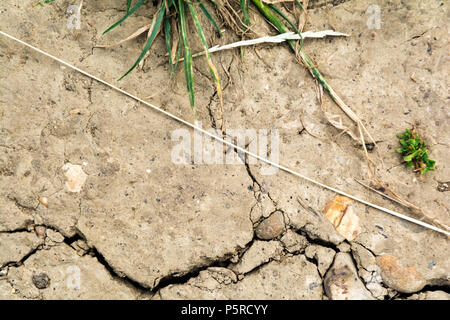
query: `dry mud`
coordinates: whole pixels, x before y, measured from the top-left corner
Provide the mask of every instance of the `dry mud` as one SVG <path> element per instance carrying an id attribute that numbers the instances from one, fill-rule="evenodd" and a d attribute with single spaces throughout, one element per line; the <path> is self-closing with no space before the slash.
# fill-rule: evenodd
<path id="1" fill-rule="evenodd" d="M 193 131 L 117 92 L 1 36 L 0 51 L 0 299 L 212 299 L 335 299 L 344 298 L 377 299 L 396 298 L 427 299 L 449 299 L 449 240 L 441 235 L 358 203 L 353 204 L 363 232 L 352 242 L 346 241 L 321 214 L 322 207 L 335 194 L 280 171 L 273 175 L 261 175 L 261 164 L 174 164 L 170 156 L 176 143 L 170 138 L 175 130 L 186 129 L 193 136 Z M 305 41 L 304 51 L 310 54 L 333 86 L 360 117 L 379 143 L 385 165 L 378 167 L 378 174 L 405 199 L 422 207 L 428 215 L 450 226 L 448 187 L 444 184 L 450 180 L 449 154 L 448 5 L 442 1 L 354 1 L 311 1 L 307 30 L 331 29 L 348 33 L 350 37 Z M 237 50 L 213 54 L 224 86 L 224 105 L 227 128 L 280 130 L 280 162 L 310 177 L 397 211 L 406 210 L 361 187 L 354 179 L 367 180 L 367 168 L 362 148 L 327 122 L 318 100 L 316 83 L 285 45 L 267 45 L 245 49 L 242 61 Z M 80 30 L 74 32 L 66 27 L 68 6 L 76 1 L 61 0 L 43 7 L 32 8 L 33 1 L 5 0 L 0 6 L 0 29 L 72 63 L 112 83 L 129 68 L 143 45 L 143 37 L 111 49 L 92 48 L 97 44 L 117 42 L 150 21 L 155 9 L 151 2 L 114 32 L 102 37 L 102 32 L 125 13 L 122 0 L 84 1 Z M 185 89 L 183 69 L 178 70 L 171 87 L 163 37 L 157 39 L 142 69 L 132 73 L 118 84 L 124 89 L 192 122 L 193 117 Z M 415 123 L 429 145 L 430 157 L 437 161 L 437 170 L 420 179 L 404 166 L 395 151 L 398 143 L 396 134 Z M 220 109 L 204 58 L 194 60 L 198 117 L 205 129 L 220 122 Z M 80 192 L 69 192 L 64 164 L 80 165 L 87 176 Z M 255 230 L 261 221 L 274 213 L 274 238 L 258 239 Z M 381 29 L 369 29 L 367 7 L 376 3 L 381 10 Z M 220 40 L 205 21 L 211 44 L 224 44 L 238 39 L 228 29 Z M 252 22 L 261 36 L 271 31 L 252 10 Z M 328 112 L 343 115 L 327 96 L 323 104 Z M 349 297 L 342 294 L 342 286 L 352 289 Z M 40 200 L 43 196 L 49 201 L 45 207 Z M 202 49 L 192 41 L 195 52 Z"/>

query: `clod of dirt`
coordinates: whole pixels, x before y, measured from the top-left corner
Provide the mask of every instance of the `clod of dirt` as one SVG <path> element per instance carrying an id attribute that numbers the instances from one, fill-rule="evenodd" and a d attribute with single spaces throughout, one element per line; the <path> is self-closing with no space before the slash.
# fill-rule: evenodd
<path id="1" fill-rule="evenodd" d="M 58 232 L 50 229 L 48 229 L 46 233 L 48 238 L 52 241 L 56 243 L 62 243 L 64 240 L 64 236 Z"/>
<path id="2" fill-rule="evenodd" d="M 259 224 L 255 230 L 256 236 L 260 239 L 265 240 L 269 240 L 278 237 L 283 232 L 285 228 L 284 219 L 282 212 L 277 211 L 264 220 Z"/>
<path id="3" fill-rule="evenodd" d="M 88 249 L 89 251 L 89 247 L 87 244 L 84 240 L 78 240 L 72 244 L 71 246 L 75 249 L 76 253 L 80 256 L 82 256 L 87 253 Z"/>
<path id="4" fill-rule="evenodd" d="M 94 257 L 87 255 L 81 257 L 76 254 L 74 250 L 64 243 L 60 243 L 46 250 L 39 250 L 24 261 L 23 265 L 16 267 L 10 267 L 8 275 L 8 281 L 14 283 L 14 287 L 24 299 L 42 299 L 46 300 L 63 299 L 68 300 L 85 299 L 89 300 L 108 299 L 137 299 L 139 294 L 137 290 L 129 284 L 111 275 L 105 267 Z M 0 300 L 2 296 L 2 288 L 0 283 Z M 7 298 L 14 297 L 10 293 Z"/>
<path id="5" fill-rule="evenodd" d="M 389 255 L 384 255 L 377 258 L 377 263 L 380 268 L 383 281 L 386 285 L 400 292 L 407 293 L 413 293 L 421 290 L 426 284 L 424 277 L 412 266 L 404 266 L 400 264 L 395 256 Z"/>
<path id="6" fill-rule="evenodd" d="M 32 217 L 26 213 L 21 211 L 15 204 L 14 202 L 6 198 L 0 198 L 0 206 L 1 210 L 0 219 L 0 231 L 8 231 L 27 228 L 33 221 Z"/>
<path id="7" fill-rule="evenodd" d="M 314 259 L 317 263 L 317 267 L 321 276 L 324 276 L 326 272 L 329 268 L 333 261 L 335 255 L 335 251 L 333 249 L 314 244 L 307 247 L 305 251 L 305 255 L 310 259 Z"/>
<path id="8" fill-rule="evenodd" d="M 450 300 L 450 294 L 440 290 L 436 290 L 438 291 L 430 291 L 422 292 L 418 294 L 415 294 L 407 298 L 409 300 Z"/>
<path id="9" fill-rule="evenodd" d="M 344 242 L 341 243 L 341 244 L 337 246 L 337 249 L 341 252 L 348 252 L 346 253 L 350 252 L 350 248 L 351 248 L 349 244 Z"/>
<path id="10" fill-rule="evenodd" d="M 42 239 L 45 238 L 46 234 L 46 227 L 44 226 L 35 226 L 35 232 L 38 237 Z"/>
<path id="11" fill-rule="evenodd" d="M 352 243 L 351 250 L 352 250 L 352 254 L 357 264 L 358 269 L 358 273 L 361 278 L 365 283 L 366 287 L 372 294 L 375 298 L 382 299 L 388 294 L 388 290 L 382 286 L 382 282 L 381 271 L 379 267 L 376 262 L 376 259 L 370 251 L 365 248 L 361 245 L 356 243 Z"/>
<path id="12" fill-rule="evenodd" d="M 39 273 L 41 274 L 33 275 L 32 277 L 32 281 L 36 288 L 40 289 L 44 289 L 50 286 L 50 279 L 47 274 L 43 273 Z"/>
<path id="13" fill-rule="evenodd" d="M 286 250 L 290 253 L 303 252 L 306 247 L 307 247 L 309 243 L 305 237 L 291 230 L 288 230 L 283 236 L 280 240 L 283 244 Z"/>
<path id="14" fill-rule="evenodd" d="M 162 299 L 271 299 L 279 300 L 284 299 L 296 300 L 317 299 L 322 299 L 322 281 L 314 264 L 307 261 L 304 255 L 299 255 L 276 261 L 272 261 L 264 265 L 245 276 L 242 280 L 225 285 L 217 275 L 217 269 L 209 268 L 200 272 L 198 276 L 190 279 L 187 283 L 183 284 L 169 285 L 161 289 L 155 297 Z"/>
<path id="15" fill-rule="evenodd" d="M 370 292 L 365 287 L 361 280 L 359 279 L 356 268 L 353 263 L 351 256 L 347 253 L 343 253 L 339 252 L 336 256 L 334 263 L 326 275 L 324 281 L 324 285 L 327 296 L 332 300 L 372 300 L 374 299 Z"/>
<path id="16" fill-rule="evenodd" d="M 67 179 L 66 184 L 65 184 L 68 191 L 73 192 L 80 192 L 82 187 L 85 182 L 87 178 L 87 176 L 82 169 L 83 168 L 79 165 L 73 165 L 70 163 L 66 163 L 62 168 L 63 171 L 65 171 L 65 175 Z"/>
<path id="17" fill-rule="evenodd" d="M 339 233 L 349 241 L 354 240 L 361 232 L 359 221 L 359 217 L 353 212 L 351 205 L 354 201 L 344 196 L 337 196 L 328 202 L 324 207 L 323 212 L 327 218 L 334 226 Z"/>
<path id="18" fill-rule="evenodd" d="M 283 248 L 280 242 L 276 241 L 260 241 L 256 240 L 248 250 L 244 254 L 238 264 L 232 266 L 229 268 L 238 274 L 245 274 L 251 271 L 257 267 L 271 260 L 279 260 L 282 252 Z"/>
<path id="19" fill-rule="evenodd" d="M 14 233 L 0 233 L 0 267 L 10 263 L 17 263 L 22 259 L 28 254 L 37 248 L 43 241 L 34 233 L 28 232 L 16 232 Z"/>

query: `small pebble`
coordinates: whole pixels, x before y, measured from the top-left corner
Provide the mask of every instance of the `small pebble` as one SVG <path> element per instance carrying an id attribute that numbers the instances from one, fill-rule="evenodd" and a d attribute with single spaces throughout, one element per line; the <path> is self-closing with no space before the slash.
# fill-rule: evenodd
<path id="1" fill-rule="evenodd" d="M 266 240 L 272 239 L 277 237 L 283 233 L 285 227 L 283 214 L 279 211 L 277 211 L 264 220 L 256 227 L 255 231 L 256 235 L 259 239 Z"/>
<path id="2" fill-rule="evenodd" d="M 43 289 L 47 288 L 50 284 L 50 279 L 47 274 L 43 273 L 39 273 L 41 274 L 33 275 L 32 277 L 32 281 L 35 286 L 39 289 Z"/>
<path id="3" fill-rule="evenodd" d="M 395 256 L 385 254 L 385 255 L 377 257 L 377 264 L 381 270 L 381 274 L 384 284 L 397 291 L 404 293 L 413 293 L 421 290 L 425 286 L 426 282 L 422 275 L 412 266 L 405 266 L 401 264 Z"/>
<path id="4" fill-rule="evenodd" d="M 45 207 L 47 207 L 48 203 L 48 198 L 46 197 L 41 197 L 39 200 L 41 204 Z"/>
<path id="5" fill-rule="evenodd" d="M 44 226 L 35 226 L 35 232 L 38 237 L 43 238 L 46 236 L 46 227 Z"/>

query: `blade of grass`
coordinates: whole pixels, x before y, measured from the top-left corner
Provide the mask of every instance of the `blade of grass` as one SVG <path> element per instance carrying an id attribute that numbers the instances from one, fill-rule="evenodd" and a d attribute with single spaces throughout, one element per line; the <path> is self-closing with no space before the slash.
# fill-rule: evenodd
<path id="1" fill-rule="evenodd" d="M 220 37 L 222 36 L 222 33 L 217 23 L 210 13 L 200 0 L 199 1 L 199 6 L 202 11 L 207 18 L 215 28 L 217 31 Z"/>
<path id="2" fill-rule="evenodd" d="M 150 35 L 145 46 L 140 55 L 132 67 L 122 76 L 118 79 L 119 81 L 122 79 L 132 71 L 140 62 L 144 57 L 147 52 L 150 48 L 158 32 L 165 14 L 165 2 L 163 1 L 162 0 L 160 8 L 158 11 L 156 20 Z"/>
<path id="3" fill-rule="evenodd" d="M 127 0 L 127 8 L 126 12 L 128 13 L 130 9 L 132 2 L 132 0 Z"/>
<path id="4" fill-rule="evenodd" d="M 185 13 L 185 5 L 184 0 L 178 0 L 178 5 L 180 22 L 181 38 L 183 39 L 184 47 L 184 54 L 185 58 L 184 60 L 185 74 L 187 87 L 189 94 L 191 108 L 195 111 L 195 105 L 194 84 L 193 73 L 192 58 L 192 54 L 189 45 L 187 35 Z"/>
<path id="5" fill-rule="evenodd" d="M 138 9 L 141 5 L 147 1 L 148 0 L 140 0 L 129 10 L 127 10 L 127 12 L 124 17 L 123 17 L 118 21 L 111 26 L 106 30 L 102 33 L 105 34 L 107 33 L 119 25 L 125 20 Z"/>
<path id="6" fill-rule="evenodd" d="M 243 16 L 243 23 L 247 26 L 251 25 L 250 24 L 250 20 L 248 10 L 248 1 L 250 0 L 240 0 L 241 12 L 242 10 Z"/>
<path id="7" fill-rule="evenodd" d="M 171 25 L 168 17 L 166 16 L 164 19 L 164 28 L 165 40 L 167 48 L 169 61 L 170 66 L 171 70 L 171 76 L 174 72 L 174 66 L 172 58 L 171 37 Z"/>
<path id="8" fill-rule="evenodd" d="M 216 91 L 219 98 L 222 115 L 222 129 L 224 129 L 224 123 L 223 104 L 222 91 L 221 84 L 217 69 L 213 63 L 210 54 L 207 42 L 200 22 L 198 16 L 195 6 L 188 2 L 188 7 L 190 11 L 198 34 L 200 38 L 206 53 L 205 57 L 206 57 L 208 65 L 216 87 Z"/>
<path id="9" fill-rule="evenodd" d="M 40 1 L 34 4 L 34 6 L 38 6 L 38 5 L 42 6 L 44 4 L 50 3 L 56 1 L 54 0 L 43 0 L 45 1 Z"/>
<path id="10" fill-rule="evenodd" d="M 302 11 L 306 13 L 306 11 L 302 4 L 299 0 L 295 0 L 295 1 Z"/>
<path id="11" fill-rule="evenodd" d="M 298 50 L 299 51 L 301 51 L 303 47 L 304 40 L 302 35 L 301 33 L 292 21 L 282 12 L 276 6 L 272 4 L 269 4 L 269 7 L 285 20 L 294 30 L 300 37 L 300 46 Z"/>

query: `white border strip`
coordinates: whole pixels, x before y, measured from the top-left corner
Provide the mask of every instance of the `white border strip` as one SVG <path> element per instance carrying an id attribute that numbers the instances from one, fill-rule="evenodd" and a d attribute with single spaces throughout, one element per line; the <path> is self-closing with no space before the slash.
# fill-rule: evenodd
<path id="1" fill-rule="evenodd" d="M 42 54 L 78 72 L 103 84 L 139 102 L 161 113 L 196 130 L 244 153 L 259 160 L 293 175 L 301 178 L 323 188 L 347 197 L 371 207 L 421 226 L 444 234 L 450 237 L 450 233 L 444 230 L 389 209 L 377 205 L 361 199 L 347 193 L 314 180 L 288 168 L 282 165 L 273 162 L 225 140 L 205 130 L 190 123 L 185 120 L 135 96 L 128 92 L 95 76 L 60 59 L 40 49 L 12 36 L 0 30 L 0 34 Z"/>

